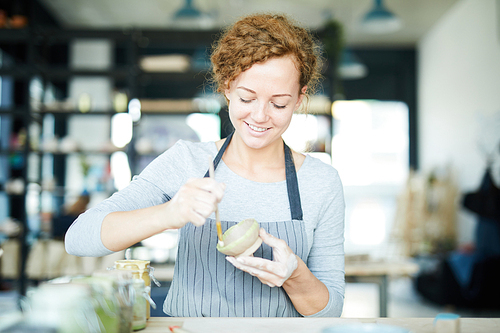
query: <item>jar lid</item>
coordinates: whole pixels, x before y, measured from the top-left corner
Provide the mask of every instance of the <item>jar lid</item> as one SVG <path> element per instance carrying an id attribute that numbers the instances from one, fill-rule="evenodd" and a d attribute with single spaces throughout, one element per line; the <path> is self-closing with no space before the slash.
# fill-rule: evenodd
<path id="1" fill-rule="evenodd" d="M 116 260 L 115 263 L 115 268 L 117 269 L 138 270 L 146 270 L 150 268 L 150 261 L 148 260 Z"/>
<path id="2" fill-rule="evenodd" d="M 90 277 L 76 278 L 70 281 L 75 284 L 86 284 L 90 286 L 92 291 L 97 294 L 102 295 L 108 296 L 112 294 L 115 288 L 116 282 L 115 278 L 111 276 L 88 276 Z"/>
<path id="3" fill-rule="evenodd" d="M 60 284 L 56 284 L 44 283 L 34 290 L 29 296 L 30 301 L 33 308 L 38 308 L 40 309 L 49 307 L 52 308 L 56 307 L 61 308 L 72 306 L 76 306 L 83 300 L 91 298 L 91 291 L 90 286 L 81 284 L 64 283 Z"/>
<path id="4" fill-rule="evenodd" d="M 92 273 L 92 276 L 101 277 L 110 277 L 114 278 L 117 282 L 127 281 L 131 280 L 133 276 L 131 271 L 127 270 L 125 270 L 119 269 L 121 270 L 111 268 L 106 270 L 99 270 Z"/>

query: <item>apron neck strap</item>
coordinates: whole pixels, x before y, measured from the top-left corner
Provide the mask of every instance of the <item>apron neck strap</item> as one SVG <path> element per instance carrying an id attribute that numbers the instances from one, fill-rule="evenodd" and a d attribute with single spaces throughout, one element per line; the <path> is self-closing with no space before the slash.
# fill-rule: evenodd
<path id="1" fill-rule="evenodd" d="M 291 213 L 292 220 L 303 220 L 303 213 L 301 207 L 301 203 L 295 166 L 292 153 L 290 148 L 284 143 L 285 161 L 286 181 L 287 185 L 287 189 Z M 225 141 L 214 160 L 214 170 L 216 169 L 223 155 L 233 136 L 234 132 L 228 135 Z M 209 177 L 209 171 L 207 171 L 204 177 Z"/>
<path id="2" fill-rule="evenodd" d="M 231 140 L 234 133 L 234 131 L 227 136 L 225 141 L 215 158 L 213 162 L 214 166 L 214 172 L 217 167 L 225 151 Z M 205 173 L 204 178 L 208 178 L 209 176 L 209 170 L 207 170 L 206 175 Z"/>
<path id="3" fill-rule="evenodd" d="M 299 192 L 298 183 L 295 166 L 292 153 L 290 148 L 284 143 L 286 176 L 287 188 L 292 220 L 303 220 L 303 213 L 301 207 L 300 193 Z"/>

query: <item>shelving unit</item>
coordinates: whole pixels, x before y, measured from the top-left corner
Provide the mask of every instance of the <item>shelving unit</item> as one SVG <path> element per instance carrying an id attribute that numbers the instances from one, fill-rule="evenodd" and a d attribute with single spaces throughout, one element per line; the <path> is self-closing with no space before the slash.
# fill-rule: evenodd
<path id="1" fill-rule="evenodd" d="M 53 135 L 62 138 L 68 134 L 68 124 L 72 117 L 100 116 L 109 119 L 117 113 L 110 108 L 81 113 L 75 108 L 67 110 L 48 109 L 43 97 L 37 103 L 33 102 L 32 82 L 36 78 L 42 87 L 42 96 L 46 96 L 47 86 L 52 85 L 57 92 L 57 100 L 64 101 L 68 96 L 68 82 L 76 77 L 103 77 L 112 81 L 112 87 L 126 92 L 129 98 L 154 98 L 161 94 L 165 98 L 193 98 L 202 87 L 205 81 L 206 71 L 190 70 L 181 73 L 149 72 L 141 70 L 138 64 L 142 56 L 159 52 L 192 52 L 209 46 L 217 32 L 213 31 L 198 32 L 192 31 L 183 32 L 122 30 L 96 31 L 88 30 L 66 30 L 42 25 L 30 19 L 30 25 L 23 29 L 0 29 L 0 48 L 7 57 L 13 59 L 10 66 L 0 66 L 0 77 L 12 80 L 13 101 L 5 107 L 0 107 L 0 119 L 4 122 L 2 130 L 0 146 L 0 160 L 5 171 L 4 179 L 0 178 L 0 192 L 5 191 L 5 183 L 11 178 L 22 178 L 25 187 L 22 193 L 7 195 L 9 216 L 21 222 L 24 232 L 19 238 L 21 245 L 19 272 L 19 288 L 21 294 L 25 294 L 28 282 L 25 271 L 29 247 L 29 233 L 27 209 L 28 183 L 38 184 L 40 193 L 44 190 L 44 175 L 51 174 L 55 178 L 51 190 L 54 201 L 54 214 L 64 205 L 67 192 L 65 181 L 68 158 L 79 155 L 104 157 L 109 160 L 112 151 L 87 150 L 83 149 L 68 153 L 57 151 L 47 151 L 39 148 L 44 133 L 44 119 L 48 116 L 53 118 Z M 108 69 L 103 70 L 83 69 L 71 69 L 69 65 L 69 44 L 78 39 L 83 40 L 94 39 L 109 40 L 113 45 L 114 64 Z M 25 144 L 14 149 L 10 138 L 17 136 L 22 129 L 26 132 Z M 134 150 L 132 141 L 124 150 L 129 156 L 129 160 L 133 163 L 138 155 Z M 7 161 L 13 156 L 17 156 L 23 163 L 14 169 Z M 43 161 L 47 158 L 51 159 L 51 170 L 47 170 Z M 183 112 L 172 111 L 164 114 L 173 115 L 187 115 Z M 36 170 L 35 175 L 28 175 L 28 170 Z M 155 112 L 144 112 L 145 115 L 162 114 Z"/>
<path id="2" fill-rule="evenodd" d="M 12 193 L 6 193 L 9 180 L 22 181 L 21 185 L 26 184 L 29 147 L 28 143 L 30 139 L 28 129 L 30 120 L 29 97 L 29 79 L 31 72 L 29 64 L 32 59 L 34 46 L 29 37 L 29 29 L 11 30 L 13 31 L 0 30 L 0 48 L 5 49 L 13 55 L 12 57 L 2 54 L 2 60 L 0 70 L 0 78 L 10 77 L 6 81 L 2 80 L 2 92 L 7 85 L 11 85 L 13 93 L 9 96 L 2 96 L 0 119 L 2 123 L 0 133 L 0 165 L 1 171 L 0 188 L 4 193 L 6 198 L 4 204 L 8 210 L 10 217 L 20 222 L 22 227 L 21 235 L 17 236 L 20 246 L 18 255 L 20 259 L 19 264 L 20 289 L 23 294 L 26 289 L 24 270 L 28 249 L 26 241 L 27 230 L 25 200 L 26 188 L 17 190 Z M 9 126 L 9 133 L 4 133 Z M 21 53 L 24 56 L 18 57 Z"/>

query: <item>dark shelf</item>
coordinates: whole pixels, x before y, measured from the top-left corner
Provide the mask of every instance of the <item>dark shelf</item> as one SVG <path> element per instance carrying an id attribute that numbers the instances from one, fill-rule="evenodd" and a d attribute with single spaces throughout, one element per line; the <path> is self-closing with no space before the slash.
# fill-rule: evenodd
<path id="1" fill-rule="evenodd" d="M 26 195 L 26 193 L 25 192 L 21 194 L 12 194 L 8 193 L 3 190 L 1 191 L 4 192 L 5 192 L 8 197 L 11 198 L 21 199 L 25 197 Z"/>
<path id="2" fill-rule="evenodd" d="M 27 79 L 34 75 L 44 75 L 48 80 L 57 81 L 63 81 L 75 76 L 104 76 L 119 80 L 124 80 L 132 76 L 137 76 L 139 80 L 144 82 L 151 81 L 162 81 L 191 82 L 195 84 L 206 82 L 208 71 L 195 71 L 193 70 L 185 72 L 150 72 L 131 70 L 127 67 L 118 68 L 107 70 L 74 70 L 63 67 L 53 66 L 52 67 L 46 66 L 35 69 L 29 67 L 25 65 L 19 65 L 14 68 L 0 68 L 0 76 L 11 76 L 15 78 L 23 78 Z"/>
<path id="3" fill-rule="evenodd" d="M 0 155 L 20 154 L 24 154 L 26 153 L 42 155 L 46 154 L 50 154 L 56 156 L 65 156 L 77 154 L 92 155 L 109 155 L 109 156 L 115 152 L 125 151 L 123 150 L 109 151 L 97 151 L 99 150 L 91 151 L 79 150 L 72 152 L 65 153 L 63 152 L 42 151 L 40 150 L 29 150 L 27 151 L 23 150 L 19 150 L 9 149 L 7 150 L 4 149 L 0 150 Z"/>
<path id="4" fill-rule="evenodd" d="M 4 67 L 0 68 L 0 76 L 8 76 L 13 77 L 17 79 L 29 79 L 35 73 L 33 69 L 34 68 L 32 68 L 26 65 L 22 65 L 18 64 L 14 66 L 16 67 Z"/>
<path id="5" fill-rule="evenodd" d="M 148 72 L 142 71 L 139 75 L 139 80 L 144 81 L 158 81 L 189 82 L 195 84 L 200 84 L 205 82 L 207 78 L 208 72 L 206 71 L 198 71 L 190 70 L 192 71 L 180 72 Z"/>
<path id="6" fill-rule="evenodd" d="M 28 28 L 25 28 L 21 29 L 0 29 L 0 43 L 8 43 L 25 42 L 29 40 L 30 33 Z"/>
<path id="7" fill-rule="evenodd" d="M 116 114 L 123 113 L 128 113 L 126 112 L 104 111 L 92 111 L 85 113 L 80 112 L 75 110 L 73 111 L 67 111 L 62 110 L 58 111 L 47 111 L 33 112 L 32 115 L 35 116 L 42 116 L 51 114 L 51 115 L 64 117 L 67 116 L 82 115 L 89 116 L 93 116 L 93 115 L 97 116 L 101 115 L 112 116 Z M 163 116 L 170 115 L 188 115 L 192 113 L 199 113 L 214 114 L 212 113 L 205 112 L 194 110 L 190 111 L 142 111 L 141 114 L 150 116 L 151 115 Z"/>
<path id="8" fill-rule="evenodd" d="M 28 114 L 29 110 L 27 107 L 15 107 L 13 108 L 0 108 L 0 115 L 5 115 L 20 116 L 24 116 Z"/>
<path id="9" fill-rule="evenodd" d="M 66 156 L 78 154 L 89 155 L 102 155 L 109 156 L 115 152 L 123 151 L 124 150 L 119 150 L 111 152 L 101 151 L 82 151 L 80 150 L 66 153 L 62 152 L 41 151 L 37 150 L 38 151 L 30 151 L 30 153 L 35 153 L 39 155 L 50 154 L 56 156 Z"/>
<path id="10" fill-rule="evenodd" d="M 85 38 L 106 39 L 110 39 L 114 41 L 126 41 L 131 40 L 131 30 L 116 30 L 112 29 L 106 30 L 82 29 L 64 29 L 48 27 L 37 27 L 36 33 L 41 36 L 46 38 L 46 42 L 50 44 L 53 43 L 67 42 L 74 39 Z"/>
<path id="11" fill-rule="evenodd" d="M 53 67 L 46 66 L 42 67 L 39 67 L 39 71 L 49 80 L 66 80 L 74 76 L 104 76 L 116 79 L 120 79 L 124 80 L 131 74 L 129 69 L 125 67 L 121 68 L 117 68 L 108 70 L 74 70 L 63 67 L 51 66 Z"/>
<path id="12" fill-rule="evenodd" d="M 1 149 L 0 152 L 1 155 L 21 154 L 25 154 L 27 151 L 26 151 L 23 149 Z"/>
<path id="13" fill-rule="evenodd" d="M 40 111 L 33 111 L 32 114 L 37 116 L 39 115 L 43 116 L 44 115 L 48 115 L 50 114 L 56 116 L 63 116 L 84 115 L 106 115 L 111 116 L 118 113 L 119 112 L 111 111 L 113 110 L 107 111 L 91 111 L 84 113 L 81 112 L 77 110 L 68 110 L 70 111 L 62 110 L 47 110 L 43 109 Z"/>
<path id="14" fill-rule="evenodd" d="M 142 115 L 153 116 L 170 116 L 168 115 L 176 116 L 185 115 L 183 116 L 189 115 L 193 113 L 199 113 L 210 114 L 214 114 L 212 113 L 205 112 L 199 111 L 194 110 L 192 111 L 164 111 L 160 112 L 156 111 L 142 111 Z"/>
<path id="15" fill-rule="evenodd" d="M 41 36 L 45 37 L 48 43 L 66 42 L 73 39 L 82 38 L 103 38 L 121 42 L 133 41 L 143 46 L 152 46 L 151 44 L 170 47 L 174 44 L 176 48 L 180 46 L 193 47 L 197 47 L 201 45 L 209 45 L 216 37 L 220 30 L 195 31 L 189 30 L 169 30 L 147 29 L 138 30 L 132 29 L 108 29 L 104 30 L 84 29 L 63 29 L 42 27 L 38 27 L 36 33 Z"/>

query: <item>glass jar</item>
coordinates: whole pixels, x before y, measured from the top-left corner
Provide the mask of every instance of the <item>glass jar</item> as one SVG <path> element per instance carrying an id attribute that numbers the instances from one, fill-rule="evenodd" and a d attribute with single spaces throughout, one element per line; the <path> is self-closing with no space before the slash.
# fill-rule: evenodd
<path id="1" fill-rule="evenodd" d="M 140 330 L 146 327 L 147 315 L 147 310 L 150 304 L 153 308 L 157 308 L 154 302 L 150 296 L 150 287 L 146 287 L 143 279 L 134 279 L 133 281 L 134 301 L 133 310 L 132 329 L 135 331 Z"/>
<path id="2" fill-rule="evenodd" d="M 118 310 L 118 333 L 128 333 L 132 332 L 132 327 L 133 307 L 135 300 L 135 292 L 133 288 L 133 281 L 131 272 L 122 270 L 109 270 L 94 272 L 92 276 L 97 276 L 112 277 L 114 282 L 113 287 Z"/>
<path id="3" fill-rule="evenodd" d="M 90 277 L 72 278 L 71 283 L 88 285 L 90 287 L 94 310 L 97 315 L 98 316 L 104 332 L 109 333 L 119 333 L 119 327 L 120 309 L 116 295 L 116 291 L 117 289 L 115 279 L 111 276 L 94 276 Z"/>
<path id="4" fill-rule="evenodd" d="M 26 321 L 28 325 L 46 329 L 50 328 L 55 330 L 59 333 L 76 333 L 101 332 L 101 326 L 92 304 L 91 291 L 89 286 L 68 283 L 60 284 L 56 284 L 44 283 L 29 293 L 27 301 Z"/>
<path id="5" fill-rule="evenodd" d="M 133 308 L 135 301 L 134 297 L 135 293 L 133 287 L 132 278 L 128 279 L 117 279 L 117 297 L 120 308 L 119 333 L 128 333 L 132 332 L 133 312 Z"/>
<path id="6" fill-rule="evenodd" d="M 145 284 L 144 280 L 140 279 L 134 279 L 133 286 L 135 296 L 134 301 L 133 309 L 132 328 L 135 331 L 143 329 L 146 327 L 147 315 L 147 310 L 149 308 L 146 295 L 149 296 Z"/>
<path id="7" fill-rule="evenodd" d="M 130 259 L 128 260 L 119 260 L 115 261 L 114 268 L 118 270 L 127 270 L 131 272 L 133 279 L 140 279 L 144 281 L 145 288 L 148 290 L 149 299 L 151 294 L 151 281 L 153 280 L 157 286 L 160 286 L 159 282 L 154 278 L 154 269 L 150 265 L 150 261 L 146 260 L 138 260 Z M 146 307 L 146 318 L 149 319 L 150 317 L 150 308 L 147 302 L 144 306 Z M 154 303 L 151 304 L 155 307 Z"/>

